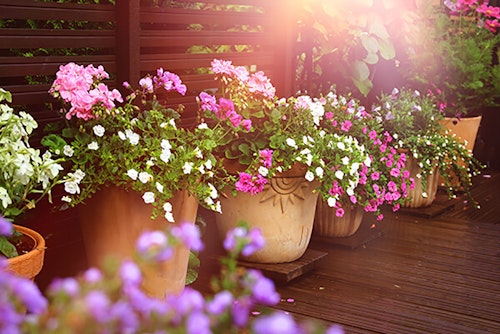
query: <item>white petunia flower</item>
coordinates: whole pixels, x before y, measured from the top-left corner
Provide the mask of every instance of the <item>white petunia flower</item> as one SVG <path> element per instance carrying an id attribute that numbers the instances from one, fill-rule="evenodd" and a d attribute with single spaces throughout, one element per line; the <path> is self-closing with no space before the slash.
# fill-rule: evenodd
<path id="1" fill-rule="evenodd" d="M 324 169 L 321 167 L 317 167 L 315 171 L 317 176 L 320 178 L 322 178 L 324 174 Z"/>
<path id="2" fill-rule="evenodd" d="M 153 192 L 145 192 L 142 197 L 145 203 L 148 204 L 154 203 L 155 199 L 155 196 Z"/>
<path id="3" fill-rule="evenodd" d="M 185 175 L 186 174 L 190 174 L 192 170 L 194 164 L 191 162 L 185 162 L 185 163 L 182 168 Z"/>
<path id="4" fill-rule="evenodd" d="M 140 172 L 138 177 L 139 179 L 142 183 L 146 183 L 153 179 L 152 175 L 146 172 Z"/>
<path id="5" fill-rule="evenodd" d="M 165 204 L 164 202 L 163 208 L 165 212 L 165 215 L 164 215 L 167 220 L 168 221 L 172 223 L 176 222 L 175 221 L 174 219 L 172 210 L 173 210 L 172 204 L 168 202 L 166 202 Z"/>
<path id="6" fill-rule="evenodd" d="M 343 171 L 339 170 L 338 169 L 335 173 L 335 177 L 338 179 L 342 180 L 344 176 L 344 175 Z"/>
<path id="7" fill-rule="evenodd" d="M 335 207 L 335 206 L 337 202 L 337 200 L 335 198 L 331 197 L 329 197 L 327 201 L 328 206 L 331 207 Z"/>
<path id="8" fill-rule="evenodd" d="M 75 194 L 80 193 L 80 189 L 78 183 L 74 181 L 68 181 L 64 183 L 64 188 L 67 193 L 71 194 Z"/>
<path id="9" fill-rule="evenodd" d="M 315 178 L 314 173 L 310 172 L 312 171 L 307 171 L 305 175 L 305 179 L 310 182 L 312 182 L 314 179 Z"/>
<path id="10" fill-rule="evenodd" d="M 132 179 L 137 181 L 138 173 L 135 169 L 131 169 L 127 171 L 127 175 Z"/>
<path id="11" fill-rule="evenodd" d="M 157 190 L 159 191 L 157 192 L 163 193 L 164 189 L 164 186 L 158 182 L 156 182 L 156 186 L 155 184 Z"/>
<path id="12" fill-rule="evenodd" d="M 298 147 L 294 139 L 290 138 L 288 138 L 287 137 L 286 142 L 287 145 L 296 149 L 298 149 Z"/>
<path id="13" fill-rule="evenodd" d="M 74 152 L 73 148 L 69 145 L 65 145 L 63 148 L 63 154 L 67 156 L 68 157 L 72 157 L 74 153 Z"/>
<path id="14" fill-rule="evenodd" d="M 88 149 L 93 150 L 98 150 L 99 148 L 99 146 L 97 142 L 94 141 L 88 144 Z"/>
<path id="15" fill-rule="evenodd" d="M 105 128 L 101 125 L 96 125 L 93 127 L 93 131 L 95 135 L 99 137 L 103 137 L 103 136 L 105 132 Z"/>

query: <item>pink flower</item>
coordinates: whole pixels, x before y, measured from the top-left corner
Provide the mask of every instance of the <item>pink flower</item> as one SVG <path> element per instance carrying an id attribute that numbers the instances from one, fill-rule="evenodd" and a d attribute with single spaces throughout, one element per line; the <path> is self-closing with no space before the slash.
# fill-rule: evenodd
<path id="1" fill-rule="evenodd" d="M 273 167 L 272 166 L 272 164 L 273 150 L 269 149 L 259 150 L 259 154 L 262 159 L 261 161 L 264 167 L 269 168 Z"/>
<path id="2" fill-rule="evenodd" d="M 337 209 L 336 210 L 336 217 L 343 217 L 344 215 L 344 209 L 340 208 L 339 208 Z"/>
<path id="3" fill-rule="evenodd" d="M 396 192 L 398 188 L 396 183 L 393 181 L 389 181 L 387 185 L 389 191 L 392 192 Z"/>
<path id="4" fill-rule="evenodd" d="M 270 79 L 266 77 L 262 71 L 257 72 L 252 74 L 249 78 L 247 84 L 249 91 L 253 93 L 260 93 L 265 97 L 270 99 L 274 98 L 276 90 L 274 86 L 271 84 Z"/>
<path id="5" fill-rule="evenodd" d="M 342 131 L 348 132 L 352 125 L 352 122 L 348 120 L 346 120 L 346 121 L 342 123 L 341 128 Z"/>
<path id="6" fill-rule="evenodd" d="M 211 62 L 211 67 L 212 71 L 216 74 L 225 74 L 230 75 L 235 72 L 234 71 L 234 66 L 233 66 L 231 61 L 227 61 L 215 59 Z"/>
<path id="7" fill-rule="evenodd" d="M 390 171 L 390 175 L 394 177 L 399 177 L 400 173 L 400 170 L 396 168 L 392 168 Z"/>
<path id="8" fill-rule="evenodd" d="M 249 193 L 252 195 L 254 195 L 262 191 L 264 187 L 267 182 L 267 180 L 259 174 L 255 178 L 250 174 L 243 172 L 239 174 L 239 179 L 235 185 L 236 190 Z"/>
<path id="9" fill-rule="evenodd" d="M 371 179 L 375 181 L 380 179 L 380 173 L 378 172 L 373 172 L 371 175 Z"/>
<path id="10" fill-rule="evenodd" d="M 325 112 L 325 119 L 326 119 L 328 120 L 333 118 L 334 114 L 332 112 L 328 111 L 329 112 Z"/>
<path id="11" fill-rule="evenodd" d="M 240 126 L 248 132 L 251 130 L 252 125 L 252 121 L 249 119 L 243 119 L 240 124 Z"/>

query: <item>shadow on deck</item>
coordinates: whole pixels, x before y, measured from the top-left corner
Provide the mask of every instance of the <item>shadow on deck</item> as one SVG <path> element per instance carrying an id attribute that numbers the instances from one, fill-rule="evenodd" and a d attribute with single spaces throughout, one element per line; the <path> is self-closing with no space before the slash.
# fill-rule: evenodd
<path id="1" fill-rule="evenodd" d="M 367 214 L 359 231 L 348 239 L 327 240 L 313 236 L 308 249 L 328 253 L 315 268 L 286 283 L 277 282 L 277 289 L 283 300 L 276 308 L 289 312 L 299 318 L 314 318 L 329 323 L 342 325 L 347 333 L 500 333 L 500 173 L 482 175 L 476 179 L 473 194 L 482 207 L 479 211 L 471 208 L 460 198 L 453 201 L 453 205 L 445 204 L 445 209 L 438 214 L 426 214 L 422 209 L 406 210 L 396 213 L 386 212 L 383 222 L 378 222 Z M 202 271 L 195 287 L 205 292 L 208 286 L 202 261 Z M 438 201 L 435 205 L 444 205 Z"/>

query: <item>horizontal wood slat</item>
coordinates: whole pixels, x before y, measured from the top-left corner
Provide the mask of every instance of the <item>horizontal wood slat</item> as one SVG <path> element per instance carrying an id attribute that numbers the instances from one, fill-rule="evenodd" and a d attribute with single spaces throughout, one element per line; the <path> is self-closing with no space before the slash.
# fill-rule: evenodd
<path id="1" fill-rule="evenodd" d="M 198 24 L 221 25 L 225 26 L 230 25 L 259 25 L 269 22 L 269 17 L 258 13 L 237 12 L 225 11 L 203 10 L 194 10 L 173 8 L 171 9 L 147 9 L 147 8 L 143 10 L 142 9 L 140 19 L 141 23 L 158 23 L 179 24 L 183 25 L 190 24 Z"/>
<path id="2" fill-rule="evenodd" d="M 35 75 L 55 75 L 61 65 L 63 65 L 69 62 L 74 62 L 83 65 L 94 64 L 95 66 L 102 65 L 108 73 L 116 71 L 116 60 L 114 55 L 95 56 L 78 56 L 44 57 L 0 57 L 0 77 L 9 77 Z"/>
<path id="3" fill-rule="evenodd" d="M 189 47 L 195 45 L 257 45 L 268 46 L 272 44 L 272 39 L 268 34 L 257 32 L 249 32 L 245 33 L 239 32 L 222 32 L 200 31 L 166 31 L 150 31 L 144 32 L 141 36 L 141 47 L 162 47 L 185 46 Z"/>
<path id="4" fill-rule="evenodd" d="M 114 7 L 110 6 L 94 7 L 87 7 L 86 5 L 72 6 L 69 8 L 64 8 L 52 6 L 48 6 L 44 8 L 39 6 L 40 2 L 34 2 L 27 5 L 21 5 L 11 6 L 0 3 L 0 18 L 7 19 L 22 19 L 45 20 L 83 21 L 98 22 L 102 22 L 115 21 Z"/>

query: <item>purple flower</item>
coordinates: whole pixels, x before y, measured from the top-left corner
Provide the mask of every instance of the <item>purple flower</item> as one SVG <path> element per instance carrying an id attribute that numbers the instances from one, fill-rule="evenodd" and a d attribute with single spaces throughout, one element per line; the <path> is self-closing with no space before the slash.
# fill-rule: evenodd
<path id="1" fill-rule="evenodd" d="M 204 247 L 200 236 L 200 232 L 197 226 L 193 224 L 189 223 L 184 223 L 179 226 L 174 227 L 171 231 L 172 235 L 181 241 L 188 247 L 192 250 L 197 251 L 201 251 Z"/>
<path id="2" fill-rule="evenodd" d="M 120 271 L 120 275 L 121 279 L 125 285 L 134 285 L 136 286 L 140 284 L 142 279 L 142 275 L 138 265 L 131 261 L 125 261 L 121 264 Z"/>
<path id="3" fill-rule="evenodd" d="M 105 323 L 110 318 L 110 314 L 109 310 L 110 302 L 108 298 L 104 292 L 97 290 L 95 290 L 88 293 L 85 298 L 85 303 L 88 311 L 92 316 L 96 320 L 101 323 Z"/>
<path id="4" fill-rule="evenodd" d="M 144 232 L 138 239 L 136 246 L 137 250 L 142 257 L 146 259 L 150 259 L 156 261 L 163 261 L 167 260 L 172 256 L 173 252 L 173 248 L 168 244 L 168 240 L 164 232 L 158 231 Z"/>
<path id="5" fill-rule="evenodd" d="M 250 230 L 247 236 L 248 240 L 247 244 L 243 247 L 242 252 L 241 252 L 243 256 L 248 256 L 263 248 L 265 244 L 265 239 L 262 234 L 260 230 L 261 229 L 255 228 Z"/>
<path id="6" fill-rule="evenodd" d="M 102 278 L 102 274 L 99 269 L 95 268 L 91 268 L 86 271 L 85 270 L 84 277 L 85 281 L 91 283 L 95 283 L 99 282 Z"/>
<path id="7" fill-rule="evenodd" d="M 13 228 L 12 223 L 1 216 L 0 217 L 0 235 L 3 236 L 11 236 L 13 231 Z"/>
<path id="8" fill-rule="evenodd" d="M 302 333 L 302 332 L 295 322 L 292 316 L 283 312 L 276 312 L 271 315 L 260 317 L 255 321 L 253 325 L 253 329 L 256 334 L 289 334 Z"/>
<path id="9" fill-rule="evenodd" d="M 35 283 L 29 279 L 18 278 L 11 281 L 12 286 L 11 287 L 14 294 L 17 295 L 30 312 L 35 314 L 39 314 L 45 311 L 48 305 L 48 301 L 45 299 Z"/>
<path id="10" fill-rule="evenodd" d="M 325 333 L 326 334 L 343 334 L 345 333 L 341 326 L 339 325 L 333 325 L 329 327 Z"/>
<path id="11" fill-rule="evenodd" d="M 249 318 L 249 314 L 253 304 L 251 300 L 248 296 L 243 296 L 245 297 L 240 298 L 233 303 L 231 311 L 232 318 L 235 325 L 239 327 L 244 327 L 247 323 Z"/>
<path id="12" fill-rule="evenodd" d="M 78 295 L 80 291 L 80 287 L 77 280 L 74 278 L 65 278 L 63 279 L 57 279 L 52 282 L 49 288 L 49 291 L 53 294 L 62 293 L 66 294 L 71 297 L 74 297 Z"/>
<path id="13" fill-rule="evenodd" d="M 132 308 L 127 302 L 123 301 L 119 301 L 112 305 L 110 312 L 110 317 L 118 321 L 121 328 L 121 332 L 131 333 L 136 332 L 139 325 L 139 320 L 137 315 Z"/>
<path id="14" fill-rule="evenodd" d="M 224 313 L 234 301 L 234 298 L 231 292 L 230 292 L 226 290 L 220 292 L 215 295 L 212 301 L 207 304 L 207 308 L 208 312 L 212 314 L 217 315 Z"/>
<path id="15" fill-rule="evenodd" d="M 206 315 L 199 311 L 192 313 L 187 320 L 186 328 L 186 332 L 189 334 L 211 334 L 212 332 L 210 328 L 210 319 Z"/>
<path id="16" fill-rule="evenodd" d="M 245 285 L 252 290 L 252 295 L 256 302 L 260 304 L 269 305 L 276 305 L 280 300 L 280 295 L 276 292 L 274 284 L 271 280 L 264 276 L 260 271 L 256 270 L 249 270 L 248 275 L 245 279 Z"/>

